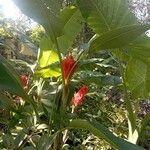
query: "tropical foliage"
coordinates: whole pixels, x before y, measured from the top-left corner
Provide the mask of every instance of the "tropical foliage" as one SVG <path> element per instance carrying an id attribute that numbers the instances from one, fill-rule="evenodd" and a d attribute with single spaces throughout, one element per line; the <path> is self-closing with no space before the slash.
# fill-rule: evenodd
<path id="1" fill-rule="evenodd" d="M 54 149 L 52 150 L 67 149 L 89 149 L 82 142 L 82 147 L 76 147 L 68 141 L 74 141 L 77 139 L 71 140 L 73 136 L 78 136 L 76 129 L 82 129 L 82 131 L 78 130 L 82 135 L 86 132 L 86 135 L 95 136 L 108 142 L 112 148 L 122 150 L 140 150 L 144 149 L 140 144 L 147 136 L 145 132 L 149 124 L 150 116 L 148 115 L 143 119 L 139 119 L 137 113 L 138 103 L 143 99 L 149 98 L 150 94 L 150 88 L 149 84 L 150 78 L 149 60 L 150 50 L 150 39 L 146 36 L 145 32 L 150 29 L 150 24 L 142 24 L 138 22 L 136 18 L 130 11 L 126 0 L 85 0 L 68 1 L 67 5 L 63 0 L 13 0 L 23 13 L 37 22 L 44 28 L 45 32 L 42 31 L 42 38 L 39 45 L 40 49 L 37 58 L 37 62 L 33 65 L 25 63 L 27 72 L 19 77 L 17 69 L 12 68 L 12 64 L 7 60 L 0 56 L 0 109 L 2 116 L 0 122 L 2 126 L 2 133 L 0 147 L 4 149 L 45 150 Z M 116 103 L 109 101 L 107 92 L 113 88 L 119 89 L 117 93 L 121 92 L 121 98 Z M 90 37 L 85 37 L 84 31 L 90 29 Z M 112 121 L 115 127 L 112 128 Z M 85 139 L 79 135 L 79 138 Z M 94 115 L 93 110 L 96 112 Z"/>

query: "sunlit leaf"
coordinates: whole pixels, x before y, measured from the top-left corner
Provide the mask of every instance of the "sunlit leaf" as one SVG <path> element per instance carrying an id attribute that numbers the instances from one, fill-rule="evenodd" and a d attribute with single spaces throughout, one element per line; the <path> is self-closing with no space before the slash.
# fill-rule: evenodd
<path id="1" fill-rule="evenodd" d="M 46 1 L 38 0 L 13 0 L 19 8 L 20 8 L 22 12 L 33 19 L 37 22 L 41 24 L 46 30 L 48 34 L 51 38 L 53 40 L 57 37 L 61 35 L 62 31 L 61 24 L 61 22 L 58 16 L 60 12 L 61 6 L 61 2 L 58 0 L 52 0 Z"/>
<path id="2" fill-rule="evenodd" d="M 60 71 L 60 67 L 58 62 L 59 62 L 58 54 L 57 53 L 55 47 L 50 38 L 46 37 L 44 37 L 41 42 L 40 45 L 39 62 L 39 66 L 35 73 L 35 75 L 39 76 L 40 77 L 46 78 L 51 77 L 56 77 L 60 76 L 61 72 Z M 56 61 L 57 63 L 55 66 Z"/>

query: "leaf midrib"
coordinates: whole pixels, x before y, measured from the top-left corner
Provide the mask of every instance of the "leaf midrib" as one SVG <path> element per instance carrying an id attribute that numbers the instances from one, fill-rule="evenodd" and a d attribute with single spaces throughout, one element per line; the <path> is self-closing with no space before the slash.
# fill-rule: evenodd
<path id="1" fill-rule="evenodd" d="M 107 41 L 106 39 L 104 43 L 111 41 L 120 37 L 123 35 L 124 35 L 131 32 L 132 30 L 132 33 L 135 29 L 136 31 L 139 26 L 137 25 L 132 25 L 133 28 L 135 26 L 137 28 L 134 28 L 130 30 L 129 30 L 126 32 L 124 32 L 120 34 L 108 39 Z M 98 39 L 103 39 L 101 38 L 110 32 L 117 30 L 116 31 L 119 29 L 121 29 L 125 27 L 120 27 L 122 28 L 119 28 L 109 31 L 102 35 L 97 38 Z M 130 26 L 125 26 L 128 27 L 132 27 Z M 99 44 L 102 45 L 102 43 Z M 147 26 L 147 28 L 148 28 L 148 27 Z M 149 26 L 149 28 L 150 28 L 150 27 Z M 95 38 L 95 40 L 96 40 L 96 39 Z"/>

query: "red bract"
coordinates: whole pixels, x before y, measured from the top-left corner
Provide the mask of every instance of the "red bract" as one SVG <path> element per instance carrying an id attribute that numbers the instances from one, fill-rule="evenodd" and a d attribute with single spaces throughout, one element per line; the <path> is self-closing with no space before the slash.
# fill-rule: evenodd
<path id="1" fill-rule="evenodd" d="M 73 100 L 72 98 L 72 103 L 75 107 L 81 105 L 82 101 L 83 103 L 84 98 L 88 91 L 88 87 L 86 86 L 84 86 L 81 88 L 80 89 L 76 94 L 74 94 Z"/>
<path id="2" fill-rule="evenodd" d="M 21 75 L 20 78 L 22 82 L 24 89 L 27 89 L 29 84 L 29 79 L 27 75 Z"/>
<path id="3" fill-rule="evenodd" d="M 64 76 L 64 78 L 66 81 L 72 76 L 76 69 L 77 65 L 77 64 L 72 55 L 67 56 L 64 60 L 63 58 L 62 64 Z"/>

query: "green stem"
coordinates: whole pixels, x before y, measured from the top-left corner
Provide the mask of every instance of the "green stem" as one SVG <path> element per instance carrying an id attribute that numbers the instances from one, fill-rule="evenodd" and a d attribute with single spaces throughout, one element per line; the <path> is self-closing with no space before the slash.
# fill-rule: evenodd
<path id="1" fill-rule="evenodd" d="M 123 82 L 124 90 L 125 98 L 124 96 L 125 101 L 126 109 L 128 113 L 127 116 L 128 114 L 128 118 L 131 124 L 131 132 L 133 133 L 135 131 L 136 127 L 136 116 L 133 110 L 133 107 L 128 95 L 127 88 L 126 86 L 124 76 L 123 78 Z M 129 127 L 130 125 L 128 121 Z"/>
<path id="2" fill-rule="evenodd" d="M 64 75 L 62 63 L 62 59 L 61 54 L 58 43 L 57 38 L 54 38 L 54 41 L 58 54 L 60 65 L 62 77 L 62 86 L 63 86 L 62 88 L 63 90 L 61 102 L 59 103 L 58 110 L 59 108 L 58 112 L 60 113 L 60 110 L 65 109 L 66 97 L 66 91 L 67 87 L 66 87 Z M 56 138 L 54 142 L 53 150 L 58 150 L 62 148 L 62 143 L 63 143 L 62 139 L 63 141 L 63 137 L 62 133 L 59 133 Z M 59 124 L 59 128 L 63 127 L 61 126 L 63 125 Z"/>
<path id="3" fill-rule="evenodd" d="M 62 76 L 62 81 L 64 87 L 65 85 L 64 72 L 63 72 L 62 59 L 61 54 L 58 43 L 57 39 L 55 37 L 55 45 L 58 52 L 58 55 L 60 63 L 61 72 Z"/>
<path id="4" fill-rule="evenodd" d="M 132 104 L 129 97 L 127 88 L 125 78 L 124 69 L 121 62 L 120 61 L 120 56 L 118 52 L 118 49 L 117 52 L 118 61 L 120 69 L 120 70 L 123 81 L 124 95 L 124 97 L 126 109 L 128 113 L 127 115 L 129 120 L 128 121 L 129 134 L 129 138 L 132 137 L 133 134 L 136 128 L 136 116 L 134 112 Z"/>
<path id="5" fill-rule="evenodd" d="M 55 37 L 55 42 L 54 40 L 56 48 L 58 52 L 58 56 L 59 58 L 61 71 L 62 77 L 62 83 L 63 87 L 61 88 L 63 88 L 62 101 L 62 107 L 65 107 L 66 99 L 66 93 L 67 85 L 65 83 L 64 73 L 62 63 L 62 59 L 61 54 L 58 43 L 57 39 Z"/>

